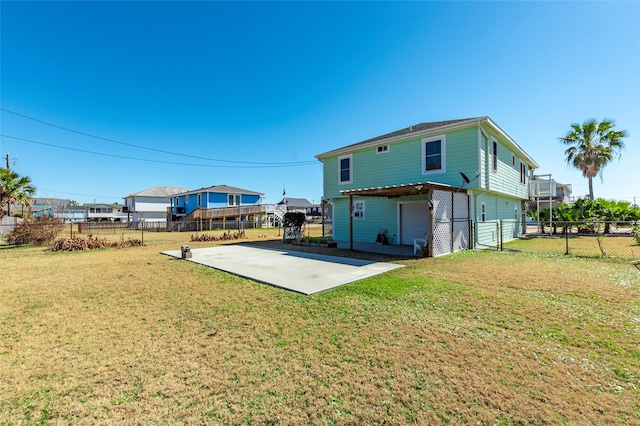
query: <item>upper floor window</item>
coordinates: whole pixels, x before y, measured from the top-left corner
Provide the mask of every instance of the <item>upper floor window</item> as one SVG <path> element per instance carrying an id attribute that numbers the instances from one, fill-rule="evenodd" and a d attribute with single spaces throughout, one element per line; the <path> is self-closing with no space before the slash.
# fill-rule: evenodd
<path id="1" fill-rule="evenodd" d="M 383 146 L 378 146 L 376 150 L 377 154 L 385 153 L 389 151 L 389 145 L 381 145 Z"/>
<path id="2" fill-rule="evenodd" d="M 200 193 L 198 194 L 197 195 L 197 203 L 198 207 L 201 207 L 202 205 L 202 197 Z"/>
<path id="3" fill-rule="evenodd" d="M 186 195 L 185 198 L 185 204 L 188 204 L 189 202 L 189 195 Z"/>
<path id="4" fill-rule="evenodd" d="M 422 159 L 423 174 L 439 172 L 444 172 L 446 163 L 445 159 L 446 145 L 445 135 L 429 138 L 422 140 L 423 144 L 422 153 L 423 154 Z"/>
<path id="5" fill-rule="evenodd" d="M 520 164 L 520 182 L 521 184 L 525 184 L 526 182 L 526 167 L 525 163 L 521 161 Z"/>
<path id="6" fill-rule="evenodd" d="M 352 155 L 348 155 L 346 156 L 342 156 L 338 158 L 339 168 L 339 183 L 341 184 L 348 183 L 352 183 Z"/>
<path id="7" fill-rule="evenodd" d="M 228 205 L 231 206 L 240 206 L 241 204 L 241 196 L 238 194 L 229 194 L 228 197 Z"/>
<path id="8" fill-rule="evenodd" d="M 498 146 L 497 141 L 493 140 L 492 145 L 492 169 L 495 173 L 496 172 L 498 168 Z"/>

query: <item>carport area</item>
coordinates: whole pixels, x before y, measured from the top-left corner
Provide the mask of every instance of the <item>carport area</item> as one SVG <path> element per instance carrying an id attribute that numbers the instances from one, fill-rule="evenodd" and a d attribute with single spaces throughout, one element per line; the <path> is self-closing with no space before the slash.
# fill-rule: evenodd
<path id="1" fill-rule="evenodd" d="M 207 266 L 260 282 L 307 295 L 316 293 L 383 273 L 404 266 L 397 264 L 293 251 L 234 244 L 205 248 L 191 249 L 191 257 L 186 260 Z M 182 259 L 182 250 L 162 251 L 163 254 Z"/>

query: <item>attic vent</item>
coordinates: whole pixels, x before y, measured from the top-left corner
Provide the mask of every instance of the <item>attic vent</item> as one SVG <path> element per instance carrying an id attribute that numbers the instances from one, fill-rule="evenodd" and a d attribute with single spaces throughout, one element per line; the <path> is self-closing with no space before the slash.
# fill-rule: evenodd
<path id="1" fill-rule="evenodd" d="M 383 146 L 378 146 L 376 150 L 378 154 L 388 152 L 389 150 L 389 145 L 381 145 Z"/>

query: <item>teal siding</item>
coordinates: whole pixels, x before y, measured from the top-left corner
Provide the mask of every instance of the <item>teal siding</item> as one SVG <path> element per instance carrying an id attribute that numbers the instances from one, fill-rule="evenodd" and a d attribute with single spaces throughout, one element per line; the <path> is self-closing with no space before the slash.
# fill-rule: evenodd
<path id="1" fill-rule="evenodd" d="M 397 199 L 389 200 L 384 198 L 372 197 L 354 197 L 354 201 L 364 201 L 365 205 L 365 215 L 364 219 L 353 218 L 353 233 L 354 241 L 369 242 L 373 243 L 380 229 L 386 229 L 389 237 L 392 244 L 397 244 Z M 338 241 L 349 241 L 349 197 L 336 200 L 333 207 L 334 220 L 333 237 Z"/>
<path id="2" fill-rule="evenodd" d="M 425 196 L 417 196 L 413 197 L 407 197 L 388 199 L 377 197 L 354 197 L 354 202 L 359 201 L 365 201 L 365 219 L 353 219 L 353 237 L 354 241 L 374 243 L 378 232 L 382 229 L 386 229 L 388 239 L 390 244 L 399 244 L 398 225 L 398 205 L 400 202 L 413 201 L 425 201 Z M 335 199 L 333 214 L 333 237 L 338 241 L 349 241 L 349 197 Z"/>
<path id="3" fill-rule="evenodd" d="M 475 228 L 475 240 L 476 248 L 491 247 L 496 247 L 499 242 L 500 221 L 502 220 L 502 237 L 504 242 L 517 238 L 521 235 L 520 219 L 522 214 L 521 205 L 521 200 L 492 193 L 484 193 L 472 198 L 472 219 L 476 225 Z M 482 222 L 481 210 L 483 202 L 486 207 L 485 222 Z"/>
<path id="4" fill-rule="evenodd" d="M 339 184 L 338 160 L 344 153 L 323 158 L 323 173 L 324 197 L 334 201 L 334 238 L 340 241 L 349 241 L 349 214 L 348 197 L 343 197 L 339 191 L 416 183 L 428 181 L 458 187 L 462 185 L 461 171 L 473 181 L 464 187 L 471 192 L 471 220 L 477 224 L 474 237 L 476 247 L 488 246 L 496 247 L 500 240 L 496 221 L 503 220 L 503 242 L 520 236 L 519 220 L 515 219 L 516 214 L 521 217 L 521 201 L 528 198 L 528 174 L 524 183 L 520 183 L 520 158 L 508 138 L 497 132 L 483 126 L 482 131 L 475 125 L 466 128 L 445 132 L 445 172 L 423 174 L 423 137 L 390 143 L 387 152 L 378 153 L 376 145 L 351 151 L 351 183 Z M 394 244 L 398 244 L 398 202 L 411 199 L 391 199 L 363 197 L 356 200 L 365 200 L 365 219 L 353 219 L 354 241 L 374 242 L 379 229 L 386 229 Z M 493 172 L 491 147 L 494 139 L 498 142 L 498 162 L 497 171 Z M 487 206 L 485 223 L 481 223 L 480 208 L 483 201 Z M 428 138 L 440 136 L 444 133 L 432 133 Z M 476 179 L 478 171 L 481 175 Z"/>
<path id="5" fill-rule="evenodd" d="M 454 131 L 446 134 L 446 160 L 444 173 L 422 174 L 422 137 L 389 145 L 389 151 L 382 154 L 377 153 L 376 147 L 371 147 L 353 152 L 352 165 L 352 184 L 338 184 L 338 155 L 330 157 L 324 159 L 324 190 L 326 198 L 335 198 L 340 197 L 340 190 L 375 187 L 398 184 L 405 184 L 429 181 L 447 184 L 454 186 L 460 186 L 462 182 L 459 172 L 462 171 L 474 178 L 478 168 L 477 135 L 477 127 Z M 472 184 L 477 184 L 475 180 Z"/>
<path id="6" fill-rule="evenodd" d="M 509 149 L 497 135 L 491 135 L 494 139 L 490 138 L 483 146 L 484 153 L 483 158 L 485 163 L 484 168 L 488 182 L 488 188 L 485 182 L 485 187 L 489 190 L 524 199 L 528 198 L 528 181 L 525 175 L 525 184 L 520 183 L 520 162 L 521 158 L 513 151 Z M 497 171 L 493 172 L 492 143 L 495 138 L 498 144 L 498 164 Z M 513 159 L 515 155 L 515 164 L 513 164 Z"/>

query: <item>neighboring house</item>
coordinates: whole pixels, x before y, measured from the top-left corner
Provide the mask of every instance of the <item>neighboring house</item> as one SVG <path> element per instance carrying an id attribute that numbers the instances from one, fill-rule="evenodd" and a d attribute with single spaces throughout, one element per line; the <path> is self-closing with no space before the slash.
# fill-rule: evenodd
<path id="1" fill-rule="evenodd" d="M 279 206 L 285 206 L 287 211 L 296 211 L 305 213 L 308 219 L 313 219 L 322 215 L 321 205 L 313 204 L 306 199 L 300 198 L 282 198 L 284 199 L 277 204 Z"/>
<path id="2" fill-rule="evenodd" d="M 560 203 L 568 204 L 572 202 L 574 197 L 571 196 L 572 188 L 571 184 L 565 184 L 559 183 L 551 178 L 551 174 L 545 175 L 536 175 L 529 181 L 530 193 L 529 209 L 535 211 L 541 209 L 558 207 Z"/>
<path id="3" fill-rule="evenodd" d="M 124 196 L 125 207 L 124 211 L 128 214 L 132 222 L 144 221 L 147 222 L 167 222 L 167 212 L 172 206 L 173 197 L 177 194 L 188 192 L 188 188 L 173 187 L 165 186 L 156 186 L 125 197 Z"/>
<path id="4" fill-rule="evenodd" d="M 124 204 L 114 203 L 112 204 L 84 204 L 83 207 L 86 221 L 91 222 L 101 222 L 105 221 L 114 222 L 127 222 L 128 218 L 128 213 L 123 212 Z"/>
<path id="5" fill-rule="evenodd" d="M 187 191 L 174 195 L 172 209 L 173 215 L 177 218 L 185 217 L 197 210 L 212 209 L 218 209 L 230 207 L 252 206 L 256 206 L 260 205 L 264 194 L 257 192 L 225 185 L 217 185 L 191 191 Z M 229 216 L 235 216 L 235 214 L 229 214 Z"/>
<path id="6" fill-rule="evenodd" d="M 385 231 L 390 244 L 414 245 L 418 242 L 427 246 L 427 255 L 434 256 L 472 247 L 495 246 L 499 242 L 498 221 L 503 220 L 502 239 L 506 241 L 520 235 L 524 225 L 525 204 L 529 197 L 528 175 L 539 166 L 516 142 L 488 117 L 423 123 L 317 155 L 323 163 L 324 198 L 333 202 L 333 236 L 337 241 L 375 242 L 380 231 Z"/>
<path id="7" fill-rule="evenodd" d="M 70 199 L 48 198 L 32 198 L 32 204 L 29 208 L 32 213 L 35 217 L 46 216 L 50 216 L 63 219 L 66 223 L 73 222 L 79 222 L 85 220 L 85 212 L 83 206 L 75 205 Z"/>

